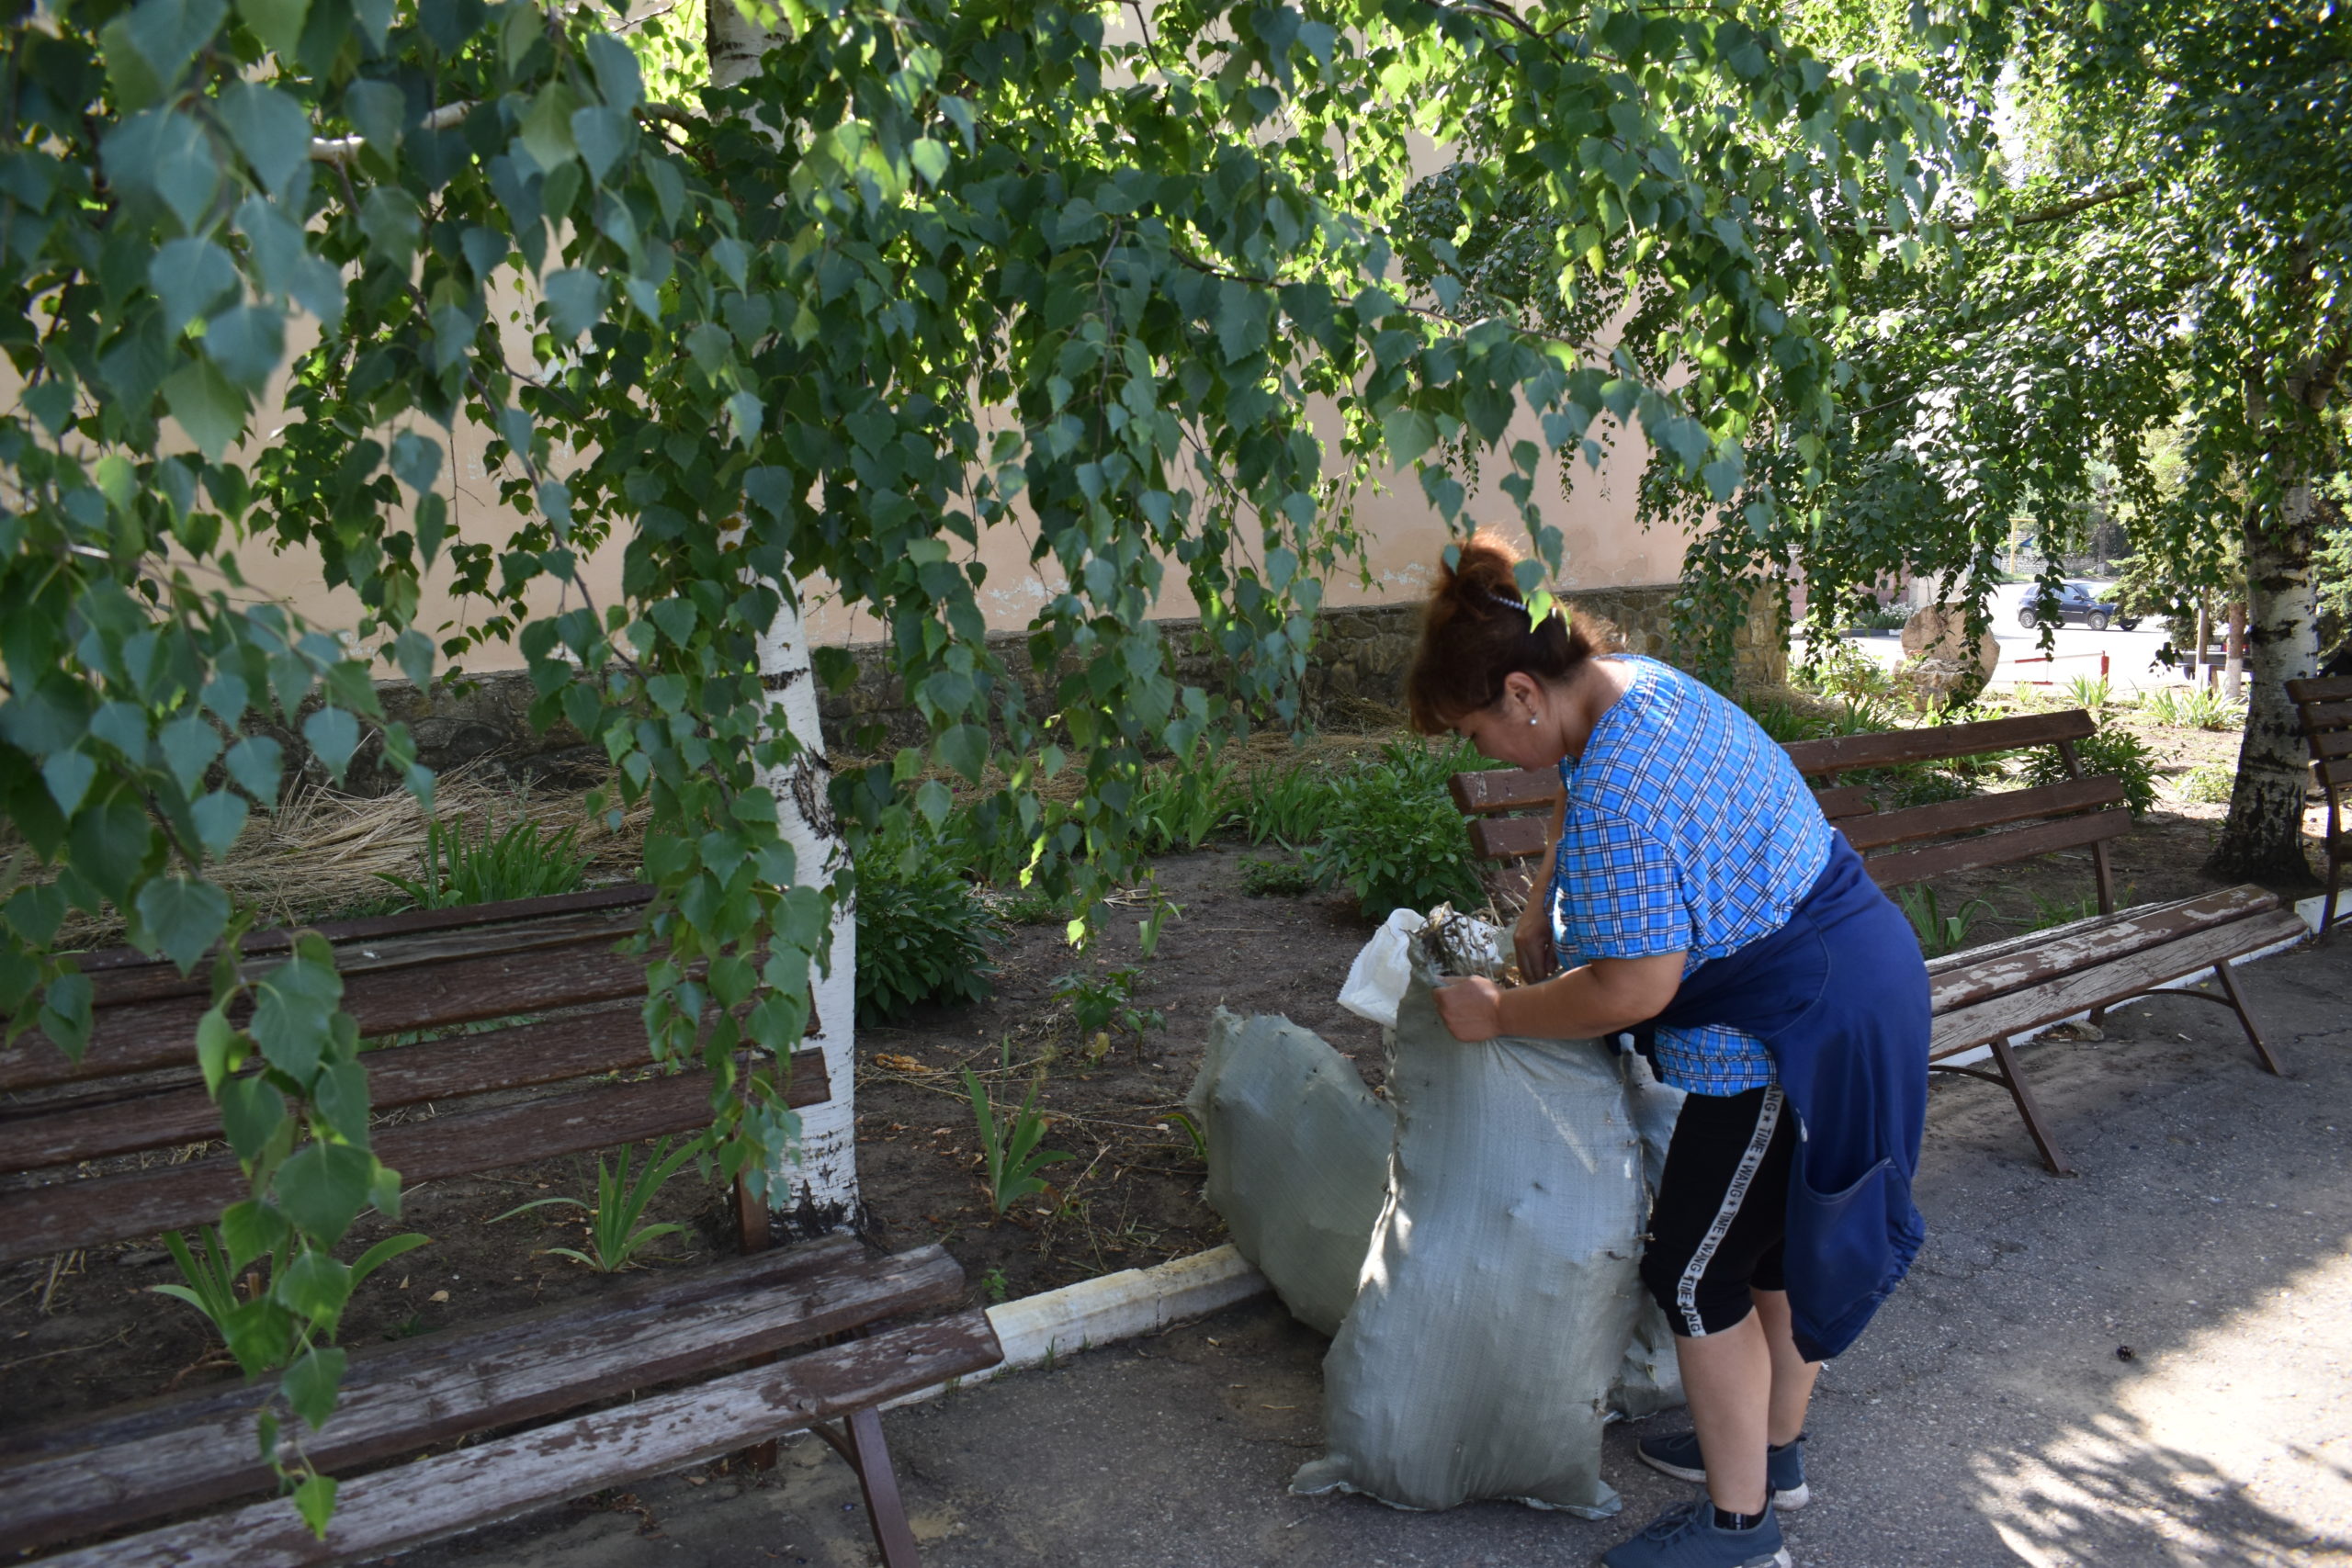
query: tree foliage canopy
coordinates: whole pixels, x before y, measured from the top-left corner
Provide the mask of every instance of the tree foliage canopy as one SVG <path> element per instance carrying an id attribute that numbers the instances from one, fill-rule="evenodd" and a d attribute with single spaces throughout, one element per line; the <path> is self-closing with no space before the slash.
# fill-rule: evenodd
<path id="1" fill-rule="evenodd" d="M 811 887 L 780 839 L 769 779 L 795 750 L 760 676 L 759 644 L 781 604 L 823 589 L 884 620 L 893 665 L 932 727 L 931 749 L 837 781 L 831 805 L 859 831 L 948 804 L 926 761 L 993 788 L 981 820 L 1027 843 L 1046 883 L 1097 890 L 1125 870 L 1122 818 L 1145 750 L 1211 740 L 1237 711 L 1172 678 L 1148 612 L 1175 572 L 1248 700 L 1288 716 L 1323 578 L 1359 563 L 1351 498 L 1393 462 L 1457 519 L 1465 490 L 1439 457 L 1464 444 L 1497 463 L 1546 565 L 1561 564 L 1534 493 L 1544 451 L 1592 456 L 1611 426 L 1639 426 L 1670 483 L 1745 538 L 1774 539 L 1781 499 L 1822 479 L 1854 375 L 1835 346 L 1855 235 L 1888 230 L 1899 267 L 1958 148 L 1916 73 L 1824 57 L 1766 16 L 1723 5 L 1169 4 L 1137 17 L 1031 0 L 829 0 L 775 12 L 775 47 L 741 85 L 658 104 L 612 17 L 509 0 L 64 0 L 16 13 L 0 57 L 0 327 L 23 391 L 0 421 L 0 799 L 31 854 L 0 908 L 0 1010 L 72 1053 L 89 1039 L 91 988 L 52 941 L 69 908 L 119 910 L 135 944 L 211 974 L 216 1005 L 192 1044 L 254 1182 L 232 1225 L 324 1257 L 364 1207 L 397 1208 L 398 1179 L 372 1156 L 358 1039 L 323 943 L 270 969 L 235 960 L 249 919 L 205 869 L 281 791 L 285 758 L 257 723 L 291 724 L 335 774 L 368 742 L 429 802 L 433 782 L 372 687 L 381 660 L 424 683 L 491 637 L 513 637 L 539 694 L 535 721 L 567 720 L 610 757 L 616 805 L 650 800 L 648 1030 L 664 1059 L 708 1063 L 722 1167 L 762 1173 L 792 1135 L 771 1066 L 803 1032 L 809 973 L 843 886 Z M 983 640 L 978 536 L 1019 527 L 1047 585 L 1025 649 L 1044 705 Z M 240 552 L 307 547 L 366 609 L 350 644 L 241 592 Z M 1502 220 L 1558 308 L 1498 313 L 1462 275 L 1468 238 Z M 445 432 L 462 418 L 492 431 L 506 519 L 457 517 L 440 490 Z M 1451 226 L 1399 222 L 1417 132 L 1463 148 Z M 333 1398 L 334 1300 L 315 1298 L 286 1378 L 306 1416 Z M 470 630 L 437 639 L 418 605 L 435 571 L 477 608 Z M 594 603 L 579 563 L 604 547 L 623 553 L 620 598 Z M 1085 773 L 1077 805 L 1048 811 L 1035 786 L 1066 766 Z"/>

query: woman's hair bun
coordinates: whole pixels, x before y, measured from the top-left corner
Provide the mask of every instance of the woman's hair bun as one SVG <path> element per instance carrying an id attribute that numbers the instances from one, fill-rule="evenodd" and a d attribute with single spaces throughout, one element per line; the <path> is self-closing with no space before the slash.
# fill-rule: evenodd
<path id="1" fill-rule="evenodd" d="M 1514 573 L 1521 554 L 1500 533 L 1482 528 L 1454 548 L 1454 565 L 1440 564 L 1440 581 L 1425 610 L 1420 638 L 1405 687 L 1412 727 L 1423 733 L 1443 733 L 1464 717 L 1498 703 L 1508 676 L 1516 670 L 1550 682 L 1566 679 L 1592 655 L 1592 645 L 1560 605 L 1540 622 L 1532 622 Z"/>

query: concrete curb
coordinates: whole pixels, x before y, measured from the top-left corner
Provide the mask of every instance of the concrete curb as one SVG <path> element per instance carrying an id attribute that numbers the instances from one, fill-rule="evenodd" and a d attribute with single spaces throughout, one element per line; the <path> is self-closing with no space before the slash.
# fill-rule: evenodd
<path id="1" fill-rule="evenodd" d="M 1154 1332 L 1261 1294 L 1270 1288 L 1265 1278 L 1229 1244 L 1144 1269 L 1125 1269 L 989 1308 L 987 1314 L 1002 1345 L 1005 1358 L 996 1368 L 891 1401 L 890 1407 L 929 1399 L 956 1387 L 984 1382 L 1007 1372 L 1051 1363 L 1059 1357 Z"/>

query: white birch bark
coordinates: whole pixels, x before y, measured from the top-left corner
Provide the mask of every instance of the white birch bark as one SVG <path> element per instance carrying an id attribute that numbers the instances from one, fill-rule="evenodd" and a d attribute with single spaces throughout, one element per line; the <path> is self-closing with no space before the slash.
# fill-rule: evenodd
<path id="1" fill-rule="evenodd" d="M 2245 560 L 2247 592 L 2245 631 L 2248 714 L 2229 813 L 2208 870 L 2217 874 L 2301 886 L 2313 882 L 2301 833 L 2307 753 L 2300 733 L 2298 714 L 2285 697 L 2284 682 L 2313 672 L 2317 637 L 2317 594 L 2312 571 L 2318 507 L 2312 481 L 2287 453 L 2279 452 L 2286 476 L 2278 513 L 2270 518 L 2249 507 L 2245 521 Z M 2267 411 L 2257 392 L 2249 394 L 2250 423 L 2261 430 L 2267 423 Z"/>
<path id="2" fill-rule="evenodd" d="M 808 1043 L 821 1049 L 831 1091 L 828 1100 L 804 1110 L 798 1160 L 773 1174 L 770 1201 L 777 1208 L 794 1211 L 808 1227 L 835 1228 L 856 1222 L 860 1203 L 854 1145 L 855 919 L 854 907 L 837 908 L 825 965 L 810 978 L 815 1027 Z M 786 603 L 760 645 L 761 677 L 801 750 L 797 760 L 765 778 L 777 801 L 780 831 L 796 856 L 796 881 L 805 886 L 828 886 L 849 855 L 829 801 L 830 769 L 820 728 L 817 688 L 805 625 L 797 609 Z M 706 38 L 714 85 L 732 85 L 754 71 L 772 36 L 750 21 L 730 0 L 707 0 Z"/>
<path id="3" fill-rule="evenodd" d="M 831 1228 L 855 1222 L 859 1202 L 854 1141 L 855 917 L 853 904 L 837 908 L 825 967 L 809 979 L 816 1027 L 808 1043 L 822 1049 L 831 1097 L 803 1111 L 799 1160 L 778 1173 L 770 1189 L 776 1206 L 794 1210 L 808 1224 Z M 831 771 L 820 733 L 818 692 L 805 626 L 797 608 L 784 606 L 761 644 L 761 676 L 802 751 L 790 765 L 772 771 L 765 780 L 777 799 L 779 829 L 796 856 L 796 880 L 803 885 L 825 886 L 848 859 L 848 851 L 828 799 Z"/>

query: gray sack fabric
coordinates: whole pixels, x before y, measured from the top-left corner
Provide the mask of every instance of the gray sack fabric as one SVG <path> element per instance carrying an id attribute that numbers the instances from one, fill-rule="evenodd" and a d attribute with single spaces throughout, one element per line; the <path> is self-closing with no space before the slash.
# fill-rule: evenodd
<path id="1" fill-rule="evenodd" d="M 1501 1039 L 1465 1048 L 1442 1024 L 1430 996 L 1431 968 L 1417 942 L 1414 982 L 1400 1007 L 1387 1093 L 1398 1117 L 1387 1190 L 1352 1305 L 1325 1362 L 1327 1454 L 1295 1475 L 1294 1492 L 1356 1491 L 1399 1507 L 1437 1510 L 1476 1499 L 1512 1499 L 1597 1517 L 1622 1505 L 1600 1474 L 1602 1427 L 1644 1299 L 1636 1270 L 1646 1211 L 1643 1137 L 1630 1110 L 1627 1061 L 1600 1043 Z"/>
<path id="2" fill-rule="evenodd" d="M 1209 1148 L 1207 1201 L 1225 1219 L 1238 1250 L 1265 1275 L 1294 1316 L 1327 1336 L 1336 1334 L 1354 1298 L 1369 1240 L 1383 1206 L 1395 1120 L 1387 1107 L 1366 1088 L 1353 1065 L 1316 1034 L 1278 1017 L 1258 1015 L 1245 1021 L 1221 1008 L 1213 1014 L 1204 1059 L 1186 1103 Z"/>

